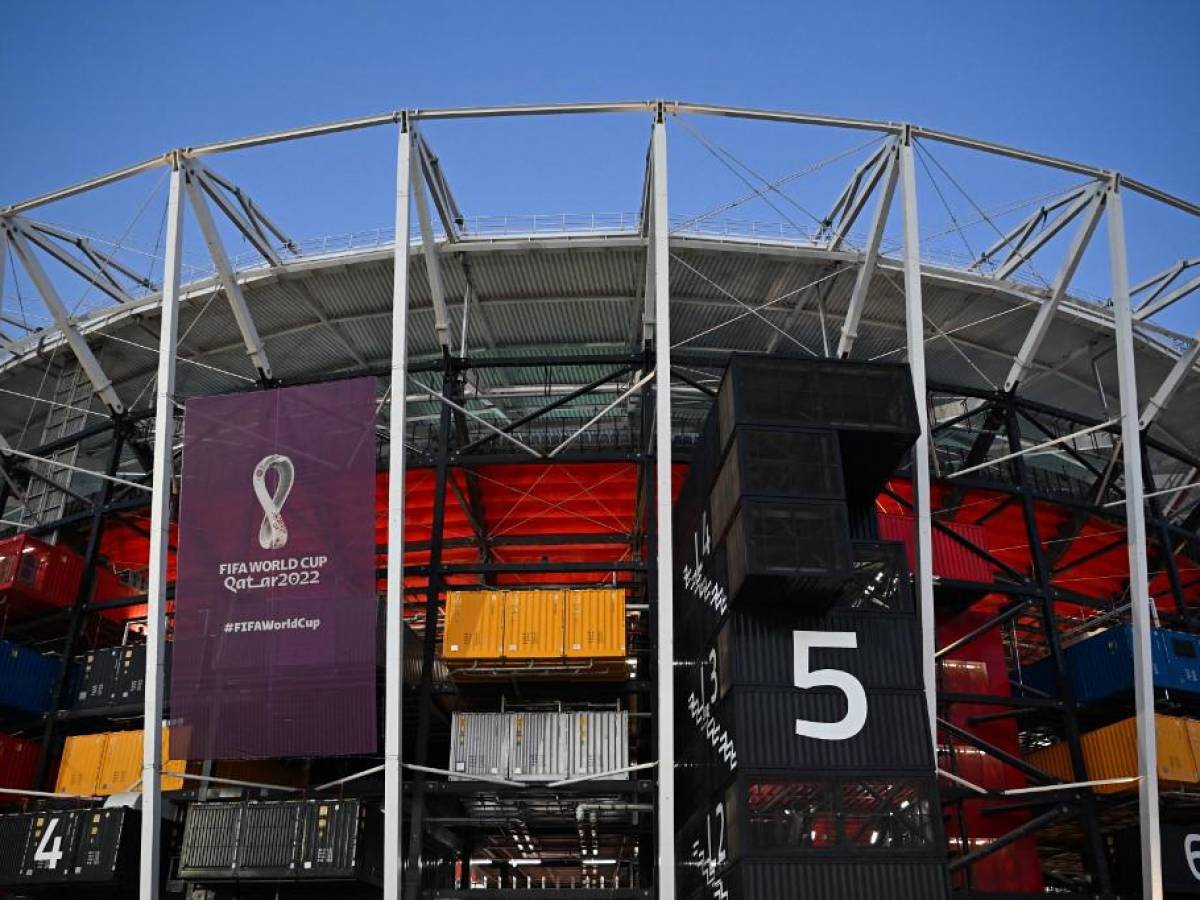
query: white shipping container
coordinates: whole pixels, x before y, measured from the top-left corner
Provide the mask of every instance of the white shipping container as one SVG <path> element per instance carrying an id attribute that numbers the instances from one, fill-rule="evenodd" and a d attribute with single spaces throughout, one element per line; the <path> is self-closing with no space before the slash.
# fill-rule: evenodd
<path id="1" fill-rule="evenodd" d="M 628 712 L 624 711 L 606 711 L 602 712 L 579 712 L 566 714 L 570 717 L 570 754 L 572 777 L 610 772 L 629 766 Z M 629 773 L 609 776 L 614 779 L 629 779 Z"/>
<path id="2" fill-rule="evenodd" d="M 449 768 L 455 780 L 467 780 L 480 775 L 508 778 L 509 761 L 508 756 L 509 740 L 508 715 L 500 713 L 453 713 L 451 727 L 451 747 Z"/>
<path id="3" fill-rule="evenodd" d="M 509 720 L 509 750 L 510 776 L 513 780 L 533 782 L 544 781 L 549 782 L 567 778 L 571 775 L 569 744 L 569 735 L 571 714 L 539 712 L 527 713 L 512 713 Z"/>

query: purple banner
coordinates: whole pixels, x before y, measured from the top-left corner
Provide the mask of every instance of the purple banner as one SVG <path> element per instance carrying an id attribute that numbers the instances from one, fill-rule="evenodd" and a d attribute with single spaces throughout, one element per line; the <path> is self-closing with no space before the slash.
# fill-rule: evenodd
<path id="1" fill-rule="evenodd" d="M 206 759 L 355 754 L 376 752 L 375 419 L 375 380 L 366 378 L 309 386 L 188 400 L 185 411 L 171 691 L 172 757 Z"/>

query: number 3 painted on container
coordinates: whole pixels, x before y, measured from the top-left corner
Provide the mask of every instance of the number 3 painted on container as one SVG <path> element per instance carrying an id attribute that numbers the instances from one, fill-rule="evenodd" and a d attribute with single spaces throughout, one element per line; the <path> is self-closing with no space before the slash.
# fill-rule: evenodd
<path id="1" fill-rule="evenodd" d="M 833 687 L 843 692 L 847 700 L 847 713 L 841 720 L 834 722 L 817 722 L 801 719 L 795 720 L 796 735 L 823 740 L 846 740 L 858 734 L 866 723 L 868 707 L 866 693 L 862 683 L 850 673 L 835 669 L 810 670 L 810 649 L 815 648 L 857 649 L 857 635 L 853 632 L 798 631 L 793 631 L 794 645 L 794 682 L 796 687 L 802 689 Z"/>

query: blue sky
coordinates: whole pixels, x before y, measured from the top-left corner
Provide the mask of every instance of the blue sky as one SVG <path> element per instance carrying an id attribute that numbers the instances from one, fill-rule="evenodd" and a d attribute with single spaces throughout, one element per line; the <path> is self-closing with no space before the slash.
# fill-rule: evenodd
<path id="1" fill-rule="evenodd" d="M 1200 200 L 1200 91 L 1200 3 L 1062 2 L 1050 3 L 464 3 L 447 5 L 383 3 L 9 3 L 0 15 L 0 76 L 5 87 L 0 148 L 0 205 L 161 153 L 168 148 L 403 107 L 665 97 L 913 122 L 1116 169 L 1192 200 Z M 429 126 L 428 134 L 468 215 L 634 211 L 637 204 L 648 123 L 639 116 L 599 121 L 565 120 Z M 216 158 L 214 168 L 239 180 L 296 238 L 389 225 L 392 136 L 383 131 Z M 700 135 L 770 179 L 860 147 L 867 136 L 702 119 L 672 131 L 672 211 L 697 213 L 746 192 L 746 186 L 702 147 Z M 939 219 L 962 222 L 971 216 L 966 194 L 985 210 L 1078 184 L 1079 178 L 975 159 L 951 148 L 933 146 L 921 178 L 938 180 L 947 205 L 923 188 L 922 232 L 937 233 Z M 1129 203 L 1131 271 L 1135 280 L 1200 250 L 1200 221 Z M 79 201 L 39 212 L 47 220 L 118 237 L 156 189 L 156 175 L 113 192 L 102 208 Z M 822 214 L 863 149 L 798 182 L 787 215 Z M 1200 297 L 1193 297 L 1164 321 L 1190 331 L 1200 322 Z M 732 218 L 779 221 L 779 212 L 756 200 L 727 214 Z M 1103 256 L 1081 270 L 1081 289 L 1103 295 Z M 978 250 L 990 237 L 978 229 L 969 239 L 942 233 L 948 252 Z M 159 215 L 156 198 L 132 233 L 152 247 Z M 966 192 L 962 195 L 933 164 L 934 157 Z"/>

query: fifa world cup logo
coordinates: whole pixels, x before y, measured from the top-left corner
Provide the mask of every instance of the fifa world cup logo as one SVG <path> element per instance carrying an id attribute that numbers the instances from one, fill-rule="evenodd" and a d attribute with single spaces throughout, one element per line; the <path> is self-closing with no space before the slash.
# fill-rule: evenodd
<path id="1" fill-rule="evenodd" d="M 289 539 L 288 531 L 282 515 L 282 509 L 291 491 L 294 480 L 294 467 L 290 457 L 278 454 L 269 454 L 261 459 L 254 468 L 252 482 L 254 493 L 264 512 L 258 538 L 260 546 L 264 549 L 275 550 L 283 548 Z M 276 471 L 277 479 L 273 493 L 268 492 L 266 481 L 267 473 L 272 469 Z"/>

